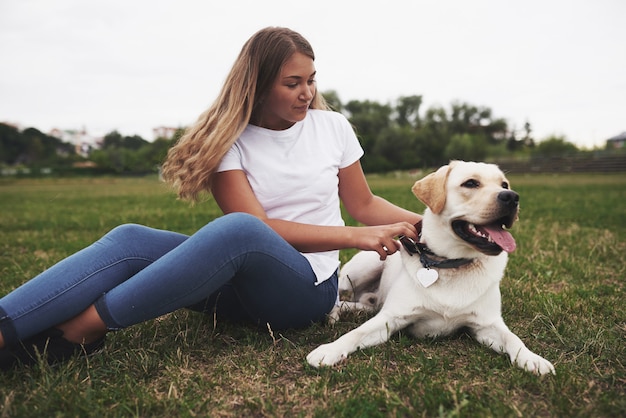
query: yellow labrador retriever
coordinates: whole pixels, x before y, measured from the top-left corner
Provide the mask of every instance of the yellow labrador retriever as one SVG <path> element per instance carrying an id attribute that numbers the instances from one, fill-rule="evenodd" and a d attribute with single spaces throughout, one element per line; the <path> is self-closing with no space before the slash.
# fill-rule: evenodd
<path id="1" fill-rule="evenodd" d="M 374 251 L 358 253 L 342 268 L 340 278 L 340 293 L 350 295 L 350 300 L 341 302 L 339 309 L 381 309 L 378 313 L 359 327 L 330 343 L 319 346 L 307 356 L 308 363 L 315 367 L 333 365 L 345 359 L 356 350 L 380 344 L 388 340 L 390 335 L 405 328 L 416 337 L 434 337 L 448 335 L 463 327 L 467 327 L 478 341 L 500 353 L 506 353 L 514 364 L 523 369 L 539 374 L 555 373 L 554 368 L 549 361 L 529 350 L 521 340 L 504 323 L 501 313 L 501 298 L 499 284 L 503 276 L 509 252 L 515 251 L 516 242 L 508 231 L 518 217 L 519 195 L 510 189 L 508 181 L 497 165 L 471 162 L 454 161 L 416 182 L 412 189 L 417 198 L 427 205 L 421 224 L 416 225 L 421 231 L 419 242 L 401 237 L 403 248 L 382 262 Z"/>

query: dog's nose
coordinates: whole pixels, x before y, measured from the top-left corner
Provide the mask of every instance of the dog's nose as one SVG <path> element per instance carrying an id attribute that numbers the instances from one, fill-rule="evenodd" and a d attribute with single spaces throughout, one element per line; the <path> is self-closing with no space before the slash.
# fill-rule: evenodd
<path id="1" fill-rule="evenodd" d="M 507 191 L 503 191 L 498 194 L 498 201 L 504 205 L 513 208 L 517 207 L 519 203 L 519 194 L 511 190 L 505 190 Z"/>

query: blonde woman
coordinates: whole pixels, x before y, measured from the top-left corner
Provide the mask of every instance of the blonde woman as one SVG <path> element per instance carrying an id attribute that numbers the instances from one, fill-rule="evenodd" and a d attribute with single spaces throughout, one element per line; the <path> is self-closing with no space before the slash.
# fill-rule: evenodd
<path id="1" fill-rule="evenodd" d="M 45 352 L 49 363 L 62 361 L 81 353 L 91 353 L 102 347 L 106 333 L 149 320 L 181 308 L 215 312 L 221 318 L 246 321 L 275 329 L 302 327 L 324 319 L 337 300 L 338 250 L 348 248 L 377 251 L 382 259 L 398 250 L 397 235 L 404 235 L 417 239 L 414 225 L 421 217 L 371 194 L 359 162 L 363 152 L 348 121 L 340 114 L 330 111 L 317 91 L 313 49 L 300 34 L 285 28 L 266 28 L 253 35 L 243 47 L 215 102 L 170 150 L 162 172 L 183 199 L 196 200 L 204 193 L 211 193 L 224 214 L 190 236 L 129 224 L 119 226 L 88 247 L 60 262 L 0 300 L 0 367 L 7 369 L 18 363 L 34 363 L 37 352 Z M 350 215 L 368 227 L 345 227 L 340 210 L 340 198 Z"/>

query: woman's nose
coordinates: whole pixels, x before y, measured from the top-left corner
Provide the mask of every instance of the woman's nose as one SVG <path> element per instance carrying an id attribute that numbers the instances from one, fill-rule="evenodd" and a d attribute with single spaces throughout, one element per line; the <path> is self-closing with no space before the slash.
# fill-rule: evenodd
<path id="1" fill-rule="evenodd" d="M 305 86 L 304 89 L 301 94 L 300 99 L 306 101 L 311 100 L 315 93 L 315 87 L 313 86 Z"/>

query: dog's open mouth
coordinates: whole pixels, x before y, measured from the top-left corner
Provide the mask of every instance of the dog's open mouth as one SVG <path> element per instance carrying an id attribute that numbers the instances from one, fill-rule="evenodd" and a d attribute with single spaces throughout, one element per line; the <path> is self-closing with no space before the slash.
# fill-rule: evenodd
<path id="1" fill-rule="evenodd" d="M 511 233 L 506 230 L 506 225 L 511 224 L 506 220 L 498 221 L 492 224 L 484 225 L 477 225 L 461 220 L 456 220 L 452 222 L 452 228 L 459 237 L 470 244 L 483 253 L 489 255 L 497 255 L 504 251 L 511 254 L 516 248 L 516 243 Z"/>

